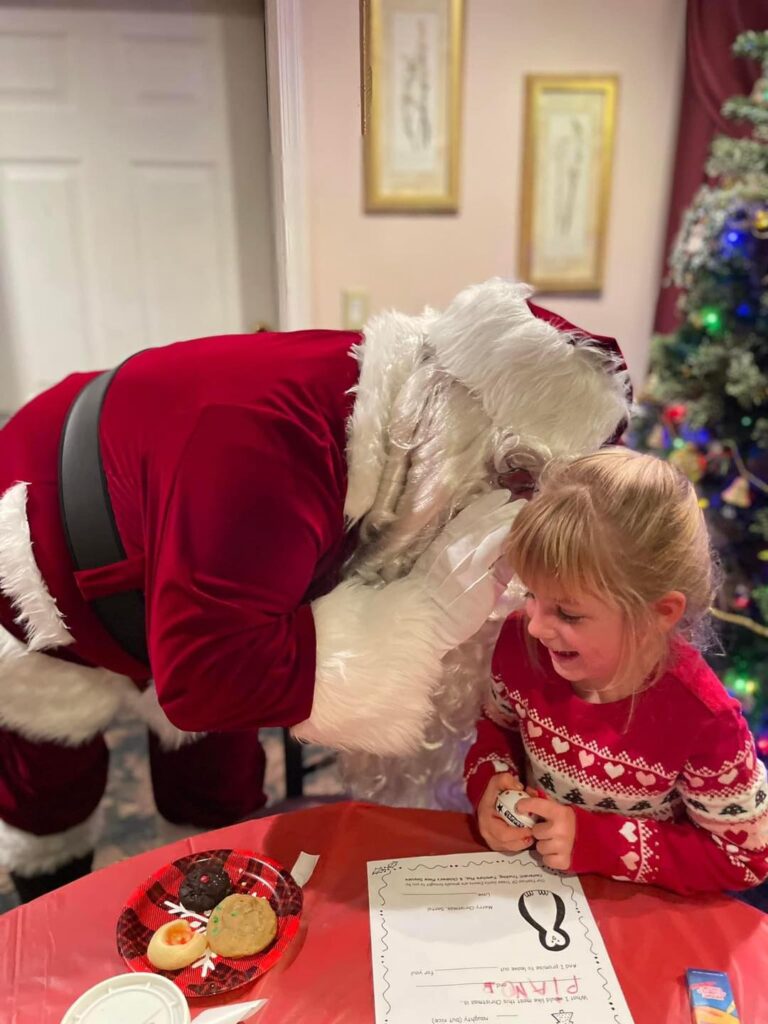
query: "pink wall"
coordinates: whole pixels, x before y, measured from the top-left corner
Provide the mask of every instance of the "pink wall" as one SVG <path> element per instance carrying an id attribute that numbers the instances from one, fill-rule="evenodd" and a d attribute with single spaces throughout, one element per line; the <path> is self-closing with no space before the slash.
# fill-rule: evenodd
<path id="1" fill-rule="evenodd" d="M 516 277 L 523 124 L 523 80 L 526 73 L 614 73 L 621 77 L 604 291 L 599 297 L 546 297 L 541 300 L 587 329 L 619 336 L 636 381 L 645 371 L 660 265 L 663 230 L 673 154 L 683 56 L 684 0 L 465 0 L 464 96 L 460 211 L 458 215 L 364 215 L 362 192 L 362 154 L 359 120 L 358 0 L 304 0 L 303 38 L 309 166 L 307 184 L 311 257 L 312 322 L 315 326 L 333 327 L 341 325 L 341 293 L 344 289 L 369 291 L 372 310 L 391 307 L 417 313 L 425 304 L 441 306 L 462 286 L 497 274 Z"/>

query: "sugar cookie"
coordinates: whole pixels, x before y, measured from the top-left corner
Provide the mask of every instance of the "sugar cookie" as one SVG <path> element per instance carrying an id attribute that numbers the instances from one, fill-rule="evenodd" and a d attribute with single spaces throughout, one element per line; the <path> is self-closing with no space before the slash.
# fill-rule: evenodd
<path id="1" fill-rule="evenodd" d="M 187 966 L 204 955 L 207 944 L 206 936 L 194 930 L 187 921 L 174 920 L 163 925 L 155 931 L 149 943 L 146 955 L 152 965 L 162 970 L 176 970 Z"/>

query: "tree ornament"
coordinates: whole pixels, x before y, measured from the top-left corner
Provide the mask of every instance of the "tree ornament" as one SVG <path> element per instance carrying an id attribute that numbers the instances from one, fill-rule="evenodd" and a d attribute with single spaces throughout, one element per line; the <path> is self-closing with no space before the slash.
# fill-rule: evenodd
<path id="1" fill-rule="evenodd" d="M 731 607 L 735 610 L 740 612 L 746 610 L 749 606 L 751 602 L 751 595 L 748 587 L 743 584 L 740 584 L 735 587 L 733 596 L 731 600 Z"/>
<path id="2" fill-rule="evenodd" d="M 768 108 L 768 78 L 762 77 L 755 81 L 750 97 L 751 100 L 755 105 Z"/>
<path id="3" fill-rule="evenodd" d="M 752 224 L 754 234 L 761 238 L 768 237 L 768 209 L 764 208 L 755 211 Z"/>
<path id="4" fill-rule="evenodd" d="M 650 448 L 657 450 L 662 450 L 666 448 L 665 430 L 660 423 L 656 423 L 652 428 L 647 437 L 646 442 Z"/>
<path id="5" fill-rule="evenodd" d="M 685 404 L 681 403 L 673 403 L 668 405 L 664 408 L 663 415 L 664 419 L 669 423 L 673 425 L 678 425 L 684 421 L 687 411 Z"/>
<path id="6" fill-rule="evenodd" d="M 732 456 L 730 450 L 724 447 L 722 443 L 718 441 L 714 441 L 709 446 L 707 450 L 707 460 L 710 473 L 717 476 L 726 476 L 729 472 L 731 466 Z"/>
<path id="7" fill-rule="evenodd" d="M 749 482 L 744 476 L 738 476 L 734 480 L 722 493 L 723 501 L 732 506 L 739 508 L 745 509 L 750 507 L 752 503 Z"/>
<path id="8" fill-rule="evenodd" d="M 700 481 L 707 468 L 707 461 L 704 455 L 699 452 L 693 443 L 687 443 L 671 452 L 668 460 L 694 484 Z"/>

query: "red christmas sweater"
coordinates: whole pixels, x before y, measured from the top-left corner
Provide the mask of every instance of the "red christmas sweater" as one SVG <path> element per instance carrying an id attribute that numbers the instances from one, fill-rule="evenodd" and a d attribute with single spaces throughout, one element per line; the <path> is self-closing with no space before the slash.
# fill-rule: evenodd
<path id="1" fill-rule="evenodd" d="M 655 684 L 633 699 L 600 704 L 586 702 L 555 672 L 543 648 L 539 659 L 532 655 L 524 635 L 524 619 L 513 615 L 504 625 L 494 653 L 490 689 L 465 766 L 467 793 L 476 808 L 493 773 L 508 770 L 556 801 L 573 806 L 577 827 L 571 867 L 574 873 L 595 873 L 635 882 L 655 884 L 682 894 L 750 888 L 768 877 L 768 787 L 765 767 L 756 755 L 754 744 L 739 706 L 698 653 L 680 640 L 674 646 L 667 670 Z"/>

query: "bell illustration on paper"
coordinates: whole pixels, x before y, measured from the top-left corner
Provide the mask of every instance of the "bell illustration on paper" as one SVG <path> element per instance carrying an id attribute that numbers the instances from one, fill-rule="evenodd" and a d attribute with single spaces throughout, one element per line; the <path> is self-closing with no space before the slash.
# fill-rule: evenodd
<path id="1" fill-rule="evenodd" d="M 521 915 L 537 932 L 539 941 L 544 948 L 552 952 L 564 950 L 570 944 L 570 935 L 561 927 L 565 916 L 565 906 L 561 897 L 550 890 L 531 890 L 522 894 L 518 902 L 518 909 Z"/>

